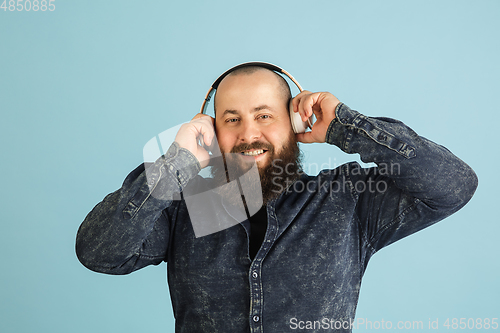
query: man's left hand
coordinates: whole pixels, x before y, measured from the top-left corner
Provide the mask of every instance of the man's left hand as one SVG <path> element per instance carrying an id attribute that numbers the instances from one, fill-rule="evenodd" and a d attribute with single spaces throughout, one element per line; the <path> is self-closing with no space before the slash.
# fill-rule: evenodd
<path id="1" fill-rule="evenodd" d="M 299 112 L 303 121 L 306 121 L 314 113 L 316 117 L 316 120 L 312 127 L 310 132 L 296 134 L 297 141 L 304 143 L 312 143 L 316 142 L 320 143 L 325 142 L 326 134 L 328 128 L 332 120 L 336 117 L 335 110 L 340 101 L 332 94 L 328 92 L 319 92 L 313 93 L 309 91 L 303 91 L 293 98 L 292 103 L 294 112 Z"/>

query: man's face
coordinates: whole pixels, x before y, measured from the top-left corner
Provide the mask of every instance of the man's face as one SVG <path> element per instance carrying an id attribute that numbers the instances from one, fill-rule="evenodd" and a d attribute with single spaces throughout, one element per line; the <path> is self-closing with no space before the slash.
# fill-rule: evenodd
<path id="1" fill-rule="evenodd" d="M 263 70 L 248 74 L 230 75 L 221 82 L 217 90 L 216 107 L 216 119 L 215 124 L 218 143 L 223 153 L 242 153 L 251 163 L 254 159 L 260 170 L 270 166 L 273 159 L 278 158 L 286 145 L 295 140 L 288 114 L 288 102 L 281 92 L 279 78 L 271 71 Z"/>

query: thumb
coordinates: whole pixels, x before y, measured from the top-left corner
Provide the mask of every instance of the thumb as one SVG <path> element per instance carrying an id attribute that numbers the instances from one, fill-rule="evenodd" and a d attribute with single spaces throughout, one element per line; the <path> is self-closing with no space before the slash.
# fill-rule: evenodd
<path id="1" fill-rule="evenodd" d="M 309 132 L 301 133 L 296 134 L 296 139 L 298 142 L 307 143 L 313 143 L 317 141 L 313 138 L 312 133 L 310 130 Z"/>

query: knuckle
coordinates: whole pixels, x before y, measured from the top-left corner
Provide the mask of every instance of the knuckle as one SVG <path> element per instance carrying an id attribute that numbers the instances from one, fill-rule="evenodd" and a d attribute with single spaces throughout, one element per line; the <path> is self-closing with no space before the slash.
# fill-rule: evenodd
<path id="1" fill-rule="evenodd" d="M 195 115 L 192 119 L 193 120 L 199 119 L 202 118 L 207 117 L 209 116 L 201 113 L 199 113 Z"/>

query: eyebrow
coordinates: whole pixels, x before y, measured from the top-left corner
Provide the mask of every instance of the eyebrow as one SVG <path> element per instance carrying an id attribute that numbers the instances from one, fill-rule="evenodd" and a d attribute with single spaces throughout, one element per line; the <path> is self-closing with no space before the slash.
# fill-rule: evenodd
<path id="1" fill-rule="evenodd" d="M 269 106 L 265 104 L 258 106 L 251 110 L 251 113 L 254 113 L 259 111 L 265 109 L 272 111 L 274 111 L 274 109 Z M 239 111 L 230 109 L 228 109 L 224 111 L 222 116 L 224 116 L 228 114 L 239 114 Z"/>

